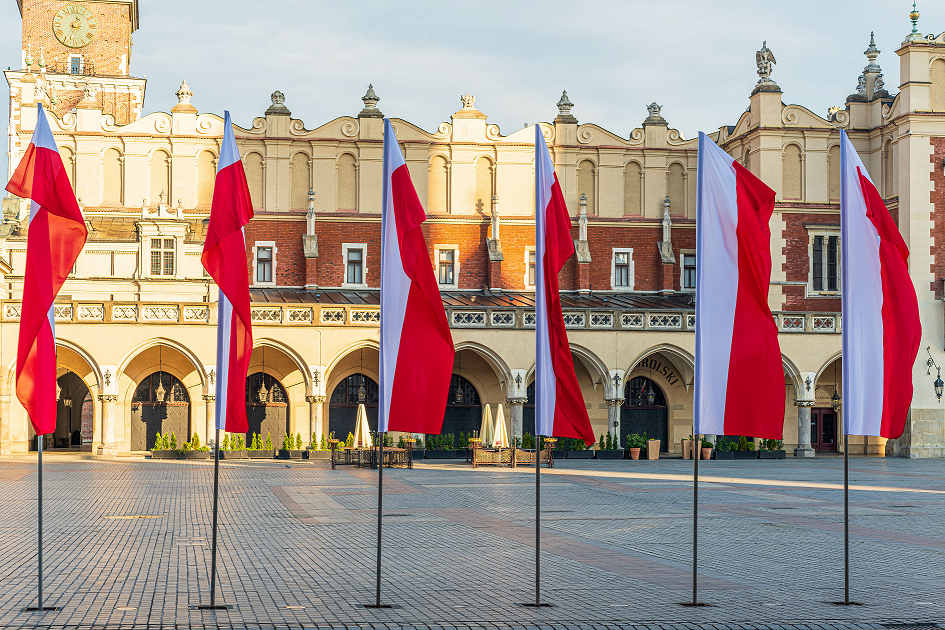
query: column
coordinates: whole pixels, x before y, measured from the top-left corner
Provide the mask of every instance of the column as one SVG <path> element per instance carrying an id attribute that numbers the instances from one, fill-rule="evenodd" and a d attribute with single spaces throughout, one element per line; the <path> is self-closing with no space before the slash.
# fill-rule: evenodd
<path id="1" fill-rule="evenodd" d="M 316 440 L 320 440 L 323 434 L 324 428 L 322 418 L 322 408 L 326 397 L 319 395 L 306 395 L 306 401 L 310 403 L 309 424 L 309 430 L 308 434 L 302 434 L 309 439 L 314 432 Z"/>
<path id="2" fill-rule="evenodd" d="M 103 456 L 115 457 L 118 453 L 118 449 L 115 440 L 115 404 L 118 398 L 116 395 L 99 395 L 98 399 L 102 405 L 102 421 L 103 439 L 102 444 L 99 448 L 99 454 Z"/>
<path id="3" fill-rule="evenodd" d="M 795 400 L 794 404 L 798 407 L 798 446 L 794 451 L 794 457 L 815 457 L 815 452 L 812 447 L 811 440 L 811 408 L 814 404 L 814 401 L 802 400 Z"/>
<path id="4" fill-rule="evenodd" d="M 204 394 L 202 397 L 205 402 L 206 412 L 206 434 L 205 443 L 209 446 L 213 446 L 216 435 L 215 410 L 215 395 Z"/>
<path id="5" fill-rule="evenodd" d="M 512 432 L 511 438 L 514 440 L 516 438 L 521 439 L 523 435 L 523 407 L 527 402 L 527 398 L 508 398 L 507 401 L 510 407 L 510 413 Z"/>
<path id="6" fill-rule="evenodd" d="M 621 406 L 624 402 L 624 399 L 617 398 L 619 399 L 609 399 L 605 400 L 608 410 L 608 429 L 615 437 L 618 443 L 618 449 L 623 447 L 624 445 L 620 444 L 620 420 L 621 422 L 620 413 Z"/>

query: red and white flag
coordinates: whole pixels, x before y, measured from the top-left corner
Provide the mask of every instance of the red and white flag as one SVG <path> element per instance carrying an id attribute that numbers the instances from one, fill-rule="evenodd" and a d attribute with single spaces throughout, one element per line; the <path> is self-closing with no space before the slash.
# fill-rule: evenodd
<path id="1" fill-rule="evenodd" d="M 535 124 L 536 226 L 536 368 L 535 376 L 536 435 L 583 439 L 588 446 L 596 441 L 576 375 L 562 314 L 558 281 L 558 274 L 569 257 L 574 254 L 574 244 L 570 233 L 571 221 L 546 143 L 539 126 Z"/>
<path id="2" fill-rule="evenodd" d="M 741 435 L 770 439 L 782 439 L 785 406 L 785 382 L 776 326 L 767 302 L 771 268 L 769 219 L 774 207 L 776 193 L 721 149 L 704 134 L 699 133 L 697 196 L 697 276 L 694 434 Z"/>
<path id="3" fill-rule="evenodd" d="M 841 130 L 841 260 L 842 324 L 843 424 L 847 435 L 878 436 L 895 439 L 902 435 L 913 394 L 912 371 L 921 339 L 921 330 L 916 291 L 908 270 L 909 251 L 897 227 L 845 132 Z"/>
<path id="4" fill-rule="evenodd" d="M 454 346 L 421 227 L 426 218 L 389 120 L 385 119 L 384 135 L 380 313 L 380 370 L 378 431 L 392 430 L 431 434 L 441 433 L 451 376 L 454 354 Z"/>
<path id="5" fill-rule="evenodd" d="M 246 433 L 248 429 L 245 402 L 245 386 L 253 343 L 250 307 L 248 269 L 243 228 L 253 217 L 252 203 L 239 153 L 236 146 L 228 110 L 225 114 L 224 132 L 212 200 L 210 217 L 201 262 L 219 288 L 218 312 L 215 416 L 217 428 L 231 433 Z"/>
<path id="6" fill-rule="evenodd" d="M 28 414 L 36 434 L 42 435 L 54 432 L 56 425 L 57 400 L 55 332 L 53 302 L 86 242 L 88 231 L 50 129 L 43 106 L 38 105 L 37 121 L 31 142 L 6 188 L 12 194 L 31 200 L 27 242 L 27 250 L 16 364 L 16 395 Z"/>

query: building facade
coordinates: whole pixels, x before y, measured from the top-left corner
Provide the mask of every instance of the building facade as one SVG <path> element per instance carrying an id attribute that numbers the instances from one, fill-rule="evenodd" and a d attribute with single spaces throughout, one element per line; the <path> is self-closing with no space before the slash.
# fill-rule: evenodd
<path id="1" fill-rule="evenodd" d="M 30 140 L 42 102 L 90 230 L 88 242 L 55 305 L 61 395 L 59 427 L 48 445 L 109 454 L 147 450 L 158 431 L 209 438 L 214 420 L 216 288 L 199 265 L 224 121 L 216 114 L 200 113 L 185 80 L 172 111 L 143 114 L 145 81 L 130 75 L 130 36 L 138 27 L 137 0 L 17 0 L 24 20 L 21 69 L 4 72 L 10 89 L 8 156 L 12 174 Z M 945 416 L 933 390 L 925 358 L 943 363 L 943 304 L 945 193 L 945 35 L 923 36 L 912 30 L 898 51 L 901 87 L 891 94 L 871 40 L 854 93 L 823 117 L 799 105 L 785 105 L 766 46 L 758 54 L 758 79 L 746 77 L 747 108 L 739 119 L 712 132 L 710 137 L 778 193 L 770 224 L 773 267 L 769 303 L 780 333 L 786 393 L 784 445 L 801 457 L 843 449 L 843 427 L 830 399 L 842 395 L 839 231 L 840 129 L 847 131 L 911 250 L 910 266 L 923 322 L 922 351 L 910 375 L 916 389 L 905 434 L 897 440 L 850 438 L 851 452 L 917 457 L 945 455 Z M 275 91 L 265 113 L 235 130 L 255 210 L 246 232 L 255 343 L 247 396 L 252 432 L 301 435 L 306 443 L 332 432 L 342 438 L 353 425 L 359 387 L 365 386 L 369 415 L 376 414 L 383 120 L 379 95 L 369 86 L 358 111 L 312 127 L 290 115 L 291 97 Z M 574 224 L 575 253 L 560 275 L 564 315 L 580 384 L 596 434 L 648 433 L 672 453 L 692 431 L 695 282 L 696 143 L 672 128 L 655 102 L 627 137 L 576 119 L 576 107 L 563 92 L 553 121 L 541 124 Z M 433 131 L 391 118 L 413 181 L 429 217 L 423 228 L 458 352 L 444 432 L 478 430 L 481 405 L 503 405 L 512 435 L 534 432 L 534 186 L 534 146 L 530 128 L 503 135 L 466 93 L 457 111 Z M 28 420 L 14 393 L 16 343 L 27 234 L 27 201 L 7 197 L 0 227 L 0 270 L 4 284 L 0 321 L 0 454 L 35 448 Z"/>

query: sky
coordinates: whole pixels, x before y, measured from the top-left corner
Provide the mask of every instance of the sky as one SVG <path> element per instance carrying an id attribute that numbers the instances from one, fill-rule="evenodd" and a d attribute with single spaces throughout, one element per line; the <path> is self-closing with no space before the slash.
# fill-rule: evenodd
<path id="1" fill-rule="evenodd" d="M 373 83 L 383 114 L 407 120 L 431 132 L 461 106 L 460 94 L 475 94 L 477 108 L 506 135 L 535 122 L 553 120 L 561 90 L 566 88 L 579 122 L 592 122 L 625 138 L 644 121 L 648 103 L 660 103 L 663 117 L 687 138 L 737 121 L 757 80 L 755 54 L 765 40 L 777 60 L 772 77 L 781 87 L 785 104 L 798 103 L 825 117 L 828 106 L 842 106 L 867 62 L 863 53 L 874 30 L 887 87 L 895 94 L 900 64 L 894 52 L 909 32 L 911 3 L 904 0 L 815 1 L 701 0 L 659 1 L 549 0 L 411 1 L 235 0 L 140 0 L 140 29 L 135 33 L 130 74 L 148 79 L 144 113 L 169 110 L 178 101 L 174 95 L 184 77 L 194 93 L 193 103 L 200 111 L 221 114 L 229 108 L 236 124 L 246 127 L 269 106 L 272 91 L 283 91 L 288 109 L 310 129 L 343 115 L 357 116 L 368 84 Z M 20 65 L 21 24 L 15 0 L 0 2 L 0 24 L 17 27 L 0 29 L 0 67 Z M 945 31 L 945 3 L 920 0 L 920 33 Z M 0 171 L 6 173 L 5 147 Z"/>

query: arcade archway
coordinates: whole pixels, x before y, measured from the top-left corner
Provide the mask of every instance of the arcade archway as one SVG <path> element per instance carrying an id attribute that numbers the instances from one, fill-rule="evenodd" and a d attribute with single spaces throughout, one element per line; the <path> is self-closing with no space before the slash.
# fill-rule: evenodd
<path id="1" fill-rule="evenodd" d="M 638 376 L 631 379 L 626 383 L 624 393 L 624 401 L 620 410 L 620 443 L 625 445 L 628 434 L 646 434 L 647 439 L 660 439 L 660 450 L 668 453 L 669 445 L 668 408 L 665 395 L 661 387 L 646 376 Z"/>
<path id="2" fill-rule="evenodd" d="M 285 388 L 279 380 L 269 374 L 262 372 L 257 372 L 247 377 L 245 390 L 248 430 L 245 437 L 246 443 L 250 444 L 254 433 L 259 435 L 264 442 L 270 436 L 276 448 L 280 446 L 289 428 L 288 396 Z"/>
<path id="3" fill-rule="evenodd" d="M 187 389 L 179 379 L 170 373 L 159 371 L 147 376 L 140 381 L 134 392 L 131 408 L 131 451 L 144 451 L 153 448 L 157 434 L 173 433 L 179 446 L 191 440 L 190 419 L 190 399 Z"/>
<path id="4" fill-rule="evenodd" d="M 373 433 L 377 428 L 377 422 L 379 394 L 377 383 L 365 374 L 357 373 L 348 376 L 340 381 L 332 391 L 329 401 L 329 434 L 333 433 L 335 438 L 344 441 L 349 433 L 355 433 L 358 407 L 362 399 L 361 395 L 363 390 L 363 402 L 367 415 L 369 427 Z"/>

